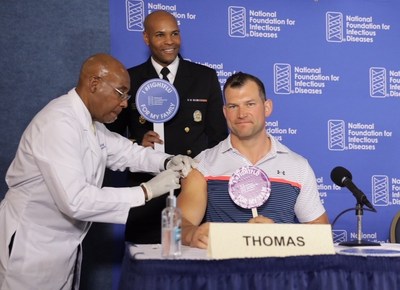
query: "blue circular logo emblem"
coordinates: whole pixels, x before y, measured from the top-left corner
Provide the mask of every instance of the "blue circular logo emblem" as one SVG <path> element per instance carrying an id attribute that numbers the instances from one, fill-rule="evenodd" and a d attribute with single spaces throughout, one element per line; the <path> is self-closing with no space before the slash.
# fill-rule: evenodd
<path id="1" fill-rule="evenodd" d="M 177 91 L 171 83 L 162 79 L 151 79 L 142 84 L 139 88 L 136 95 L 136 106 L 139 112 L 147 121 L 155 123 L 163 123 L 168 121 L 174 117 L 179 108 L 179 96 Z"/>

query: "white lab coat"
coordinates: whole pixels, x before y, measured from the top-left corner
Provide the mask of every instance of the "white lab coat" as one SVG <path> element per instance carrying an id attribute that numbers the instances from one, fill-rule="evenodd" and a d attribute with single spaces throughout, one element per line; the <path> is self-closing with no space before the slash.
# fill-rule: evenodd
<path id="1" fill-rule="evenodd" d="M 161 172 L 164 160 L 169 155 L 133 144 L 131 141 L 107 130 L 103 124 L 97 122 L 93 124 L 89 112 L 73 88 L 69 93 L 52 101 L 36 115 L 23 134 L 15 158 L 8 170 L 6 177 L 9 190 L 0 205 L 0 290 L 6 290 L 41 289 L 39 290 L 77 289 L 79 284 L 81 253 L 78 249 L 90 226 L 90 222 L 125 223 L 130 208 L 144 204 L 144 197 L 141 188 L 101 188 L 106 166 L 114 170 L 123 170 L 128 167 L 131 171 Z M 15 233 L 11 256 L 9 256 L 9 242 Z"/>

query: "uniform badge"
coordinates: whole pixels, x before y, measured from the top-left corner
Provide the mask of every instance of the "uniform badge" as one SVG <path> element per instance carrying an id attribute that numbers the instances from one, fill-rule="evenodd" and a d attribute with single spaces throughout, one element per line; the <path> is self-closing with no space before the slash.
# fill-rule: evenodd
<path id="1" fill-rule="evenodd" d="M 144 117 L 140 115 L 139 118 L 139 122 L 140 124 L 144 124 L 146 121 Z"/>
<path id="2" fill-rule="evenodd" d="M 193 117 L 194 121 L 197 122 L 201 122 L 202 120 L 202 114 L 200 110 L 196 110 L 195 112 L 194 110 Z"/>

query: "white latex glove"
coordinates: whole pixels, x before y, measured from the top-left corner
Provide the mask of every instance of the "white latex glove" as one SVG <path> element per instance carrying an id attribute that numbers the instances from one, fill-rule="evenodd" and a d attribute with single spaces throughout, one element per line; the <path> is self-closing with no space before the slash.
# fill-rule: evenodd
<path id="1" fill-rule="evenodd" d="M 164 194 L 170 191 L 170 190 L 174 190 L 180 188 L 180 184 L 179 182 L 180 176 L 180 172 L 171 170 L 165 170 L 157 175 L 147 182 L 140 185 L 143 187 L 147 194 L 147 201 Z"/>
<path id="2" fill-rule="evenodd" d="M 180 172 L 182 177 L 186 177 L 192 169 L 193 168 L 197 168 L 197 163 L 195 160 L 188 156 L 184 155 L 176 155 L 167 163 L 166 168 L 166 169 L 170 169 L 174 171 L 178 171 Z"/>

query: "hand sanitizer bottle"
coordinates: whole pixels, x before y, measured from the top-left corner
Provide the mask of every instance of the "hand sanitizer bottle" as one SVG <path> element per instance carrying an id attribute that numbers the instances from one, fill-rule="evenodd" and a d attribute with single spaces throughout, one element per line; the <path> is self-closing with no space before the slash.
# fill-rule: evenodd
<path id="1" fill-rule="evenodd" d="M 172 259 L 181 255 L 181 213 L 180 209 L 176 207 L 176 198 L 172 189 L 167 198 L 167 206 L 162 212 L 161 223 L 162 221 L 161 246 L 161 254 L 163 258 Z"/>

